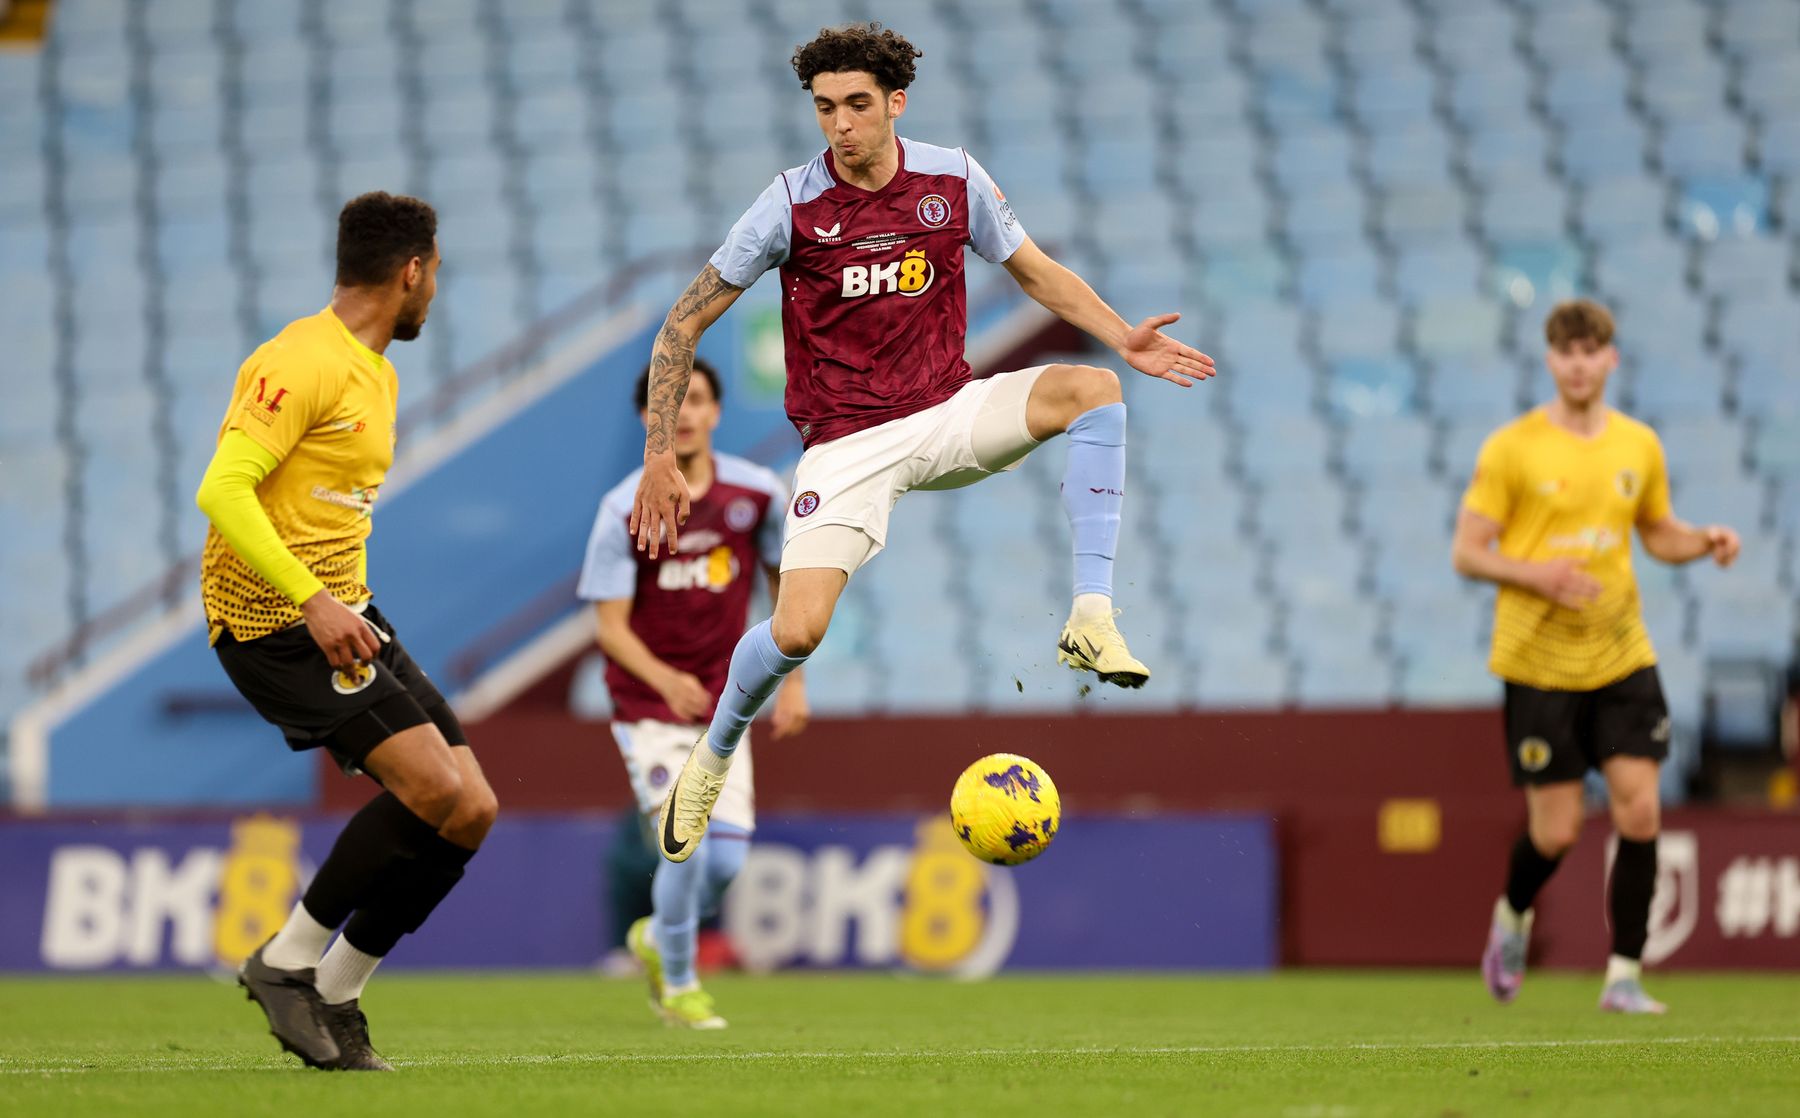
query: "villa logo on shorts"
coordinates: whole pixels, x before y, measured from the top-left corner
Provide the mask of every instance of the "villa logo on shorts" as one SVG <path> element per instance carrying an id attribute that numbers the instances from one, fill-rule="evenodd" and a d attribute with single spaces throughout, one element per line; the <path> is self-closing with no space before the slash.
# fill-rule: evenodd
<path id="1" fill-rule="evenodd" d="M 935 269 L 922 250 L 909 250 L 900 260 L 874 265 L 850 265 L 843 270 L 841 296 L 847 299 L 889 293 L 896 293 L 905 297 L 917 297 L 930 288 L 935 277 Z"/>
<path id="2" fill-rule="evenodd" d="M 814 491 L 809 490 L 797 495 L 793 506 L 795 517 L 804 518 L 812 514 L 819 506 L 821 497 Z"/>
<path id="3" fill-rule="evenodd" d="M 1518 747 L 1518 758 L 1521 768 L 1527 772 L 1534 773 L 1543 771 L 1550 762 L 1552 752 L 1549 744 L 1544 738 L 1533 736 L 1523 740 Z"/>
<path id="4" fill-rule="evenodd" d="M 374 682 L 377 674 L 374 664 L 355 663 L 348 669 L 333 669 L 331 676 L 331 686 L 336 693 L 347 696 L 356 694 L 364 690 Z"/>

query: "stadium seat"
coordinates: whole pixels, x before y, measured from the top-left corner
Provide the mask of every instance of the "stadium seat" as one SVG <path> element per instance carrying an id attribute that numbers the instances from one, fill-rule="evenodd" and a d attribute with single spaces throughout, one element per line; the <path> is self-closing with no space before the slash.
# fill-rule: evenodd
<path id="1" fill-rule="evenodd" d="M 1785 45 L 1790 47 L 1800 36 L 1800 10 L 1778 0 L 1735 0 L 1722 6 L 1718 27 L 1719 38 L 1728 54 L 1747 57 L 1779 50 Z"/>
<path id="2" fill-rule="evenodd" d="M 1289 198 L 1280 226 L 1295 248 L 1308 252 L 1329 248 L 1360 245 L 1368 219 L 1367 206 L 1362 192 L 1354 183 L 1334 181 L 1320 188 L 1311 189 L 1304 197 Z"/>
<path id="3" fill-rule="evenodd" d="M 1734 118 L 1721 114 L 1716 116 L 1679 122 L 1664 130 L 1660 140 L 1659 157 L 1663 172 L 1677 179 L 1692 179 L 1713 176 L 1720 177 L 1738 175 L 1743 169 L 1748 144 L 1744 126 Z"/>
<path id="4" fill-rule="evenodd" d="M 1394 670 L 1385 659 L 1345 650 L 1339 654 L 1301 657 L 1296 675 L 1295 698 L 1303 706 L 1327 709 L 1373 709 L 1386 707 L 1392 703 L 1395 693 Z"/>
<path id="5" fill-rule="evenodd" d="M 1367 293 L 1360 297 L 1339 299 L 1323 307 L 1317 316 L 1316 343 L 1321 355 L 1328 363 L 1366 358 L 1383 359 L 1397 352 L 1400 336 L 1400 314 L 1390 303 Z"/>
<path id="6" fill-rule="evenodd" d="M 1329 446 L 1329 433 L 1320 422 L 1301 415 L 1292 415 L 1283 419 L 1272 419 L 1257 429 L 1256 436 L 1243 442 L 1240 454 L 1240 466 L 1250 481 L 1265 485 L 1289 477 L 1317 477 L 1325 475 Z"/>
<path id="7" fill-rule="evenodd" d="M 1487 300 L 1478 298 L 1447 298 L 1428 302 L 1419 308 L 1412 325 L 1412 344 L 1423 358 L 1430 362 L 1476 357 L 1493 352 L 1498 342 L 1503 319 L 1499 306 Z"/>
<path id="8" fill-rule="evenodd" d="M 1656 426 L 1663 445 L 1670 474 L 1675 477 L 1726 480 L 1740 476 L 1744 469 L 1744 431 L 1740 422 L 1717 415 L 1688 415 L 1674 415 Z"/>
<path id="9" fill-rule="evenodd" d="M 1534 125 L 1521 125 L 1509 119 L 1475 129 L 1467 138 L 1463 154 L 1463 164 L 1472 179 L 1480 183 L 1498 184 L 1514 178 L 1535 177 L 1547 173 L 1550 151 L 1546 131 Z"/>
<path id="10" fill-rule="evenodd" d="M 1739 68 L 1735 91 L 1748 112 L 1766 129 L 1777 126 L 1784 120 L 1793 121 L 1795 109 L 1800 109 L 1800 50 L 1783 53 L 1774 53 L 1746 59 Z"/>
<path id="11" fill-rule="evenodd" d="M 1735 386 L 1736 411 L 1745 416 L 1768 418 L 1800 414 L 1800 365 L 1777 356 L 1758 355 L 1740 364 L 1737 371 Z"/>
<path id="12" fill-rule="evenodd" d="M 1772 588 L 1745 589 L 1733 588 L 1704 597 L 1699 602 L 1696 622 L 1698 647 L 1708 658 L 1754 658 L 1777 664 L 1786 662 L 1794 655 L 1796 642 L 1794 615 L 1791 599 Z"/>
<path id="13" fill-rule="evenodd" d="M 1765 230 L 1769 222 L 1769 193 L 1767 185 L 1761 178 L 1749 175 L 1730 175 L 1722 177 L 1690 179 L 1682 185 L 1677 204 L 1677 222 L 1682 231 L 1701 240 L 1709 241 L 1724 237 L 1749 237 Z"/>
<path id="14" fill-rule="evenodd" d="M 1770 476 L 1780 478 L 1785 483 L 1800 477 L 1800 419 L 1790 414 L 1764 417 L 1754 424 L 1751 448 L 1752 459 L 1759 470 Z"/>
<path id="15" fill-rule="evenodd" d="M 1403 662 L 1399 674 L 1397 693 L 1401 704 L 1419 709 L 1489 707 L 1500 703 L 1501 683 L 1488 673 L 1479 656 L 1450 656 L 1446 657 L 1424 657 Z"/>
<path id="16" fill-rule="evenodd" d="M 1475 246 L 1465 241 L 1454 241 L 1443 244 L 1430 244 L 1399 250 L 1394 261 L 1394 289 L 1403 302 L 1411 306 L 1431 298 L 1449 296 L 1472 296 L 1479 293 L 1483 256 Z"/>
<path id="17" fill-rule="evenodd" d="M 1373 138 L 1364 156 L 1366 170 L 1374 184 L 1383 190 L 1422 191 L 1427 187 L 1445 189 L 1450 186 L 1451 147 L 1445 132 L 1435 127 L 1417 126 L 1401 130 L 1379 132 Z"/>
<path id="18" fill-rule="evenodd" d="M 1645 127 L 1633 117 L 1623 117 L 1603 122 L 1575 121 L 1561 133 L 1558 150 L 1558 162 L 1563 173 L 1575 182 L 1584 183 L 1599 179 L 1636 174 L 1643 168 L 1647 139 Z"/>
<path id="19" fill-rule="evenodd" d="M 1236 655 L 1205 659 L 1200 667 L 1194 695 L 1196 705 L 1204 709 L 1270 709 L 1285 705 L 1292 696 L 1291 670 L 1286 661 L 1272 654 Z"/>
<path id="20" fill-rule="evenodd" d="M 1302 304 L 1315 309 L 1340 300 L 1366 297 L 1380 288 L 1382 266 L 1380 257 L 1363 242 L 1349 241 L 1342 244 L 1322 248 L 1303 254 L 1299 261 L 1296 282 L 1297 293 Z"/>

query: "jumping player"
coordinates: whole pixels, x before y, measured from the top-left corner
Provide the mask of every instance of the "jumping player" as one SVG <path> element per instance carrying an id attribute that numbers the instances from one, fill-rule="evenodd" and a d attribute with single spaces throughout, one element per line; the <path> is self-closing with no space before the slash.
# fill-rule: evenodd
<path id="1" fill-rule="evenodd" d="M 1546 362 L 1556 387 L 1556 399 L 1497 430 L 1483 446 L 1457 522 L 1452 557 L 1458 573 L 1499 584 L 1490 669 L 1505 682 L 1505 728 L 1513 781 L 1525 789 L 1529 826 L 1513 847 L 1505 891 L 1499 899 L 1481 969 L 1490 992 L 1502 1004 L 1514 1000 L 1522 983 L 1534 898 L 1580 835 L 1585 772 L 1597 768 L 1606 780 L 1617 843 L 1609 905 L 1613 942 L 1599 1007 L 1618 1013 L 1663 1013 L 1666 1007 L 1644 993 L 1640 965 L 1656 876 L 1659 763 L 1667 756 L 1670 723 L 1630 561 L 1630 536 L 1634 526 L 1651 557 L 1677 565 L 1708 556 L 1724 568 L 1739 554 L 1739 536 L 1724 526 L 1694 527 L 1673 516 L 1662 446 L 1651 428 L 1604 405 L 1605 384 L 1618 361 L 1611 314 L 1592 300 L 1574 300 L 1556 306 L 1546 322 Z"/>
<path id="2" fill-rule="evenodd" d="M 416 931 L 461 877 L 496 816 L 496 802 L 453 711 L 405 650 L 366 586 L 366 545 L 374 504 L 394 453 L 398 382 L 385 351 L 391 341 L 417 338 L 437 288 L 436 214 L 416 199 L 373 192 L 349 201 L 339 216 L 336 284 L 329 308 L 290 324 L 243 363 L 196 501 L 212 523 L 202 555 L 202 591 L 213 647 L 233 684 L 296 751 L 325 747 L 346 771 L 368 773 L 384 790 L 352 817 L 284 926 L 243 964 L 239 982 L 261 1006 L 278 1041 L 312 1067 L 348 1070 L 392 1070 L 373 1050 L 358 1000 L 367 980 L 404 933 Z"/>
<path id="3" fill-rule="evenodd" d="M 698 359 L 674 429 L 673 452 L 692 499 L 682 553 L 651 558 L 633 548 L 629 525 L 639 475 L 635 471 L 604 496 L 591 533 L 577 593 L 594 604 L 598 643 L 607 658 L 607 683 L 615 706 L 612 727 L 640 811 L 652 827 L 671 779 L 684 763 L 699 730 L 711 718 L 725 684 L 732 649 L 747 625 L 753 581 L 759 571 L 767 576 L 771 597 L 777 597 L 786 489 L 774 473 L 743 459 L 713 452 L 712 436 L 720 420 L 720 381 L 714 368 Z M 626 941 L 650 980 L 652 1009 L 670 1025 L 711 1030 L 727 1025 L 694 974 L 698 922 L 718 905 L 744 862 L 754 825 L 754 793 L 748 736 L 717 803 L 713 826 L 693 857 L 681 863 L 660 861 L 652 886 L 654 914 L 632 924 Z M 803 730 L 808 716 L 801 672 L 794 672 L 776 694 L 773 733 L 777 740 Z M 636 386 L 636 408 L 647 415 L 648 369 Z"/>
<path id="4" fill-rule="evenodd" d="M 1102 368 L 1054 364 L 972 381 L 965 357 L 964 246 L 1005 267 L 1030 297 L 1104 343 L 1130 367 L 1185 387 L 1213 373 L 1212 359 L 1160 333 L 1177 315 L 1161 315 L 1132 326 L 1026 236 L 998 187 L 968 153 L 901 139 L 895 133 L 920 52 L 897 33 L 869 24 L 824 31 L 791 58 L 801 85 L 809 91 L 828 148 L 810 162 L 776 176 L 670 311 L 653 345 L 644 469 L 635 496 L 631 523 L 640 550 L 676 549 L 691 500 L 671 445 L 698 338 L 763 272 L 779 266 L 787 372 L 786 409 L 806 448 L 797 470 L 781 563 L 781 594 L 772 619 L 749 630 L 733 652 L 729 685 L 709 728 L 666 798 L 658 830 L 664 857 L 685 860 L 703 834 L 743 728 L 779 682 L 817 648 L 849 576 L 884 547 L 891 506 L 907 490 L 957 488 L 1013 466 L 1043 440 L 1066 431 L 1072 441 L 1062 491 L 1075 540 L 1074 604 L 1058 645 L 1059 661 L 1125 688 L 1143 686 L 1150 670 L 1131 655 L 1113 620 L 1111 575 L 1125 481 L 1125 411 L 1117 375 Z"/>

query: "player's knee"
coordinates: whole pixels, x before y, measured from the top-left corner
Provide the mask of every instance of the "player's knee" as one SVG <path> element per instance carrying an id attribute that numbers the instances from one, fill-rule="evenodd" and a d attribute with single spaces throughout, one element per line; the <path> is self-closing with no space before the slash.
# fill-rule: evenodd
<path id="1" fill-rule="evenodd" d="M 1660 806 L 1655 795 L 1644 795 L 1614 802 L 1612 812 L 1614 827 L 1619 835 L 1632 841 L 1643 842 L 1656 837 L 1660 827 Z"/>
<path id="2" fill-rule="evenodd" d="M 462 795 L 444 829 L 447 837 L 461 845 L 472 848 L 479 847 L 497 819 L 498 809 L 497 797 L 484 782 L 465 782 Z"/>
<path id="3" fill-rule="evenodd" d="M 459 810 L 484 833 L 496 821 L 498 813 L 498 803 L 496 794 L 484 782 L 471 785 L 466 784 L 463 796 L 459 803 Z"/>
<path id="4" fill-rule="evenodd" d="M 463 796 L 464 784 L 461 773 L 452 765 L 445 765 L 408 780 L 401 797 L 409 809 L 434 826 L 443 827 L 456 811 Z"/>
<path id="5" fill-rule="evenodd" d="M 1533 820 L 1530 827 L 1532 843 L 1543 856 L 1554 859 L 1562 857 L 1576 845 L 1580 835 L 1581 821 L 1578 817 Z"/>
<path id="6" fill-rule="evenodd" d="M 779 614 L 771 621 L 771 635 L 777 647 L 783 655 L 793 658 L 809 657 L 822 641 L 825 630 L 824 624 L 812 624 L 805 619 L 795 620 L 782 618 Z"/>
<path id="7" fill-rule="evenodd" d="M 1073 413 L 1077 414 L 1122 401 L 1122 392 L 1119 379 L 1111 370 L 1092 366 L 1061 366 L 1068 381 Z"/>

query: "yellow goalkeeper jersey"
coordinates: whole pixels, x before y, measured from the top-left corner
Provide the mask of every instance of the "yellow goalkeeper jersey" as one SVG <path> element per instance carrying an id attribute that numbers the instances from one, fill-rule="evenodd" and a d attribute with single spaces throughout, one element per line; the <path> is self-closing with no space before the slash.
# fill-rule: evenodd
<path id="1" fill-rule="evenodd" d="M 218 438 L 239 429 L 280 461 L 257 488 L 257 496 L 281 540 L 335 598 L 350 604 L 366 600 L 366 540 L 371 530 L 371 514 L 395 450 L 398 383 L 393 364 L 358 341 L 331 309 L 295 321 L 259 348 L 241 366 Z M 245 563 L 214 527 L 209 529 L 202 556 L 202 594 L 212 642 L 226 629 L 238 640 L 252 640 L 300 622 L 300 610 Z"/>
<path id="2" fill-rule="evenodd" d="M 1611 410 L 1600 433 L 1587 439 L 1553 423 L 1542 407 L 1495 431 L 1483 446 L 1462 506 L 1501 525 L 1498 549 L 1507 557 L 1537 561 L 1573 557 L 1602 587 L 1599 597 L 1580 610 L 1566 608 L 1522 589 L 1503 585 L 1498 591 L 1490 669 L 1505 680 L 1549 690 L 1594 690 L 1657 662 L 1643 619 L 1631 558 L 1632 528 L 1651 525 L 1672 514 L 1663 449 L 1651 427 Z"/>

